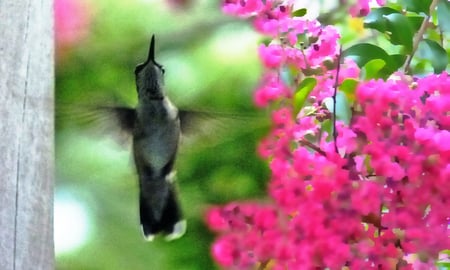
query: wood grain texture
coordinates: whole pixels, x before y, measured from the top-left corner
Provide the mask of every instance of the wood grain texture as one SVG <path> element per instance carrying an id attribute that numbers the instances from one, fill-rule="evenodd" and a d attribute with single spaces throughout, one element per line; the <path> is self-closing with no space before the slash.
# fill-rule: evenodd
<path id="1" fill-rule="evenodd" d="M 54 168 L 54 125 L 53 116 L 54 76 L 53 1 L 47 0 L 0 0 L 0 199 L 0 270 L 54 269 L 53 226 L 53 190 Z"/>

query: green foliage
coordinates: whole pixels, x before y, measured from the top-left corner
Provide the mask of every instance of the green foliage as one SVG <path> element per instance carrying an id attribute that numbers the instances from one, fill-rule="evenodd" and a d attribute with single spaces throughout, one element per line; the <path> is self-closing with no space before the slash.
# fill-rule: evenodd
<path id="1" fill-rule="evenodd" d="M 382 8 L 375 9 L 365 18 L 365 27 L 375 29 L 382 33 L 384 33 L 388 36 L 391 43 L 395 45 L 401 45 L 405 47 L 407 53 L 411 53 L 413 41 L 413 37 L 418 25 L 419 17 L 413 17 L 409 18 L 404 15 L 400 13 L 396 10 L 388 7 L 384 7 Z"/>
<path id="2" fill-rule="evenodd" d="M 306 8 L 302 8 L 297 10 L 296 10 L 291 14 L 295 17 L 303 17 L 305 14 L 306 16 L 307 10 Z"/>
<path id="3" fill-rule="evenodd" d="M 422 57 L 429 60 L 431 63 L 433 67 L 434 71 L 434 73 L 440 73 L 446 69 L 448 65 L 448 59 L 446 51 L 436 42 L 432 40 L 426 39 L 424 39 L 419 45 L 419 49 L 422 53 Z"/>
<path id="4" fill-rule="evenodd" d="M 413 29 L 413 32 L 416 33 L 420 28 L 424 20 L 424 17 L 418 15 L 412 14 L 408 14 L 407 17 L 409 21 L 410 25 Z"/>
<path id="5" fill-rule="evenodd" d="M 437 12 L 438 22 L 440 29 L 445 32 L 450 32 L 450 2 L 447 0 L 440 0 L 437 7 Z"/>
<path id="6" fill-rule="evenodd" d="M 367 43 L 361 43 L 353 46 L 347 49 L 343 53 L 343 55 L 350 58 L 357 63 L 360 68 L 362 67 L 370 61 L 374 59 L 382 59 L 386 63 L 391 61 L 388 54 L 384 50 L 377 46 Z"/>
<path id="7" fill-rule="evenodd" d="M 336 119 L 339 120 L 343 121 L 345 124 L 349 124 L 352 116 L 351 107 L 349 103 L 349 101 L 346 96 L 343 92 L 338 92 L 336 96 Z M 333 99 L 330 97 L 326 98 L 325 98 L 323 102 L 328 109 L 329 111 L 333 111 L 334 109 Z"/>
<path id="8" fill-rule="evenodd" d="M 387 21 L 384 17 L 384 16 L 400 12 L 390 7 L 380 7 L 382 8 L 373 9 L 364 19 L 364 25 L 366 28 L 370 28 L 375 29 L 382 33 L 386 31 L 387 29 Z"/>
<path id="9" fill-rule="evenodd" d="M 412 11 L 412 12 L 429 14 L 429 11 L 432 0 L 402 0 L 401 2 L 408 11 Z"/>
<path id="10" fill-rule="evenodd" d="M 450 258 L 450 250 L 448 249 L 440 253 L 444 256 L 444 259 L 446 255 L 446 259 L 437 262 L 437 264 L 436 264 L 439 270 L 446 270 L 450 269 L 450 261 L 448 261 L 448 258 Z"/>
<path id="11" fill-rule="evenodd" d="M 366 80 L 382 78 L 383 74 L 382 69 L 385 67 L 386 63 L 384 60 L 380 59 L 373 59 L 366 63 L 362 69 L 363 75 L 362 77 Z"/>
<path id="12" fill-rule="evenodd" d="M 411 53 L 413 41 L 414 33 L 413 27 L 411 25 L 409 20 L 404 15 L 395 13 L 384 16 L 386 20 L 387 26 L 387 32 L 389 37 L 392 44 L 397 45 L 403 45 L 405 48 L 407 53 Z"/>
<path id="13" fill-rule="evenodd" d="M 435 73 L 440 73 L 448 68 L 448 58 L 449 52 L 444 49 L 444 45 L 448 42 L 445 31 L 449 30 L 450 5 L 448 1 L 439 1 L 436 12 L 430 13 L 431 0 L 424 1 L 420 0 L 405 0 L 398 3 L 391 3 L 384 7 L 374 9 L 364 18 L 364 27 L 368 29 L 376 30 L 381 36 L 374 36 L 374 41 L 381 45 L 376 45 L 369 43 L 360 43 L 352 46 L 344 51 L 344 55 L 354 60 L 363 70 L 362 74 L 364 79 L 378 78 L 386 79 L 394 72 L 402 67 L 411 72 L 418 74 L 426 72 L 429 65 Z M 388 42 L 383 41 L 381 37 L 386 37 Z M 388 46 L 391 45 L 400 45 L 398 46 Z M 432 18 L 431 22 L 427 21 Z M 423 28 L 420 33 L 421 26 Z"/>
<path id="14" fill-rule="evenodd" d="M 361 69 L 369 63 L 370 67 L 368 67 L 369 71 L 375 69 L 375 65 L 379 67 L 376 77 L 382 78 L 386 78 L 395 71 L 400 68 L 403 62 L 400 61 L 407 57 L 399 55 L 389 55 L 386 51 L 379 47 L 375 45 L 367 43 L 360 43 L 350 47 L 343 52 L 344 56 L 349 58 L 356 62 Z M 376 59 L 380 59 L 384 64 L 381 68 L 381 62 L 379 61 L 370 63 L 371 61 Z M 369 76 L 376 76 L 373 74 L 369 74 Z"/>
<path id="15" fill-rule="evenodd" d="M 294 98 L 294 114 L 296 115 L 303 107 L 309 95 L 316 85 L 317 84 L 317 80 L 315 78 L 309 77 L 302 80 L 297 89 Z"/>
<path id="16" fill-rule="evenodd" d="M 339 87 L 339 91 L 343 92 L 346 96 L 347 98 L 350 102 L 354 101 L 355 97 L 356 88 L 357 88 L 359 81 L 355 79 L 349 78 L 347 78 L 343 80 Z"/>

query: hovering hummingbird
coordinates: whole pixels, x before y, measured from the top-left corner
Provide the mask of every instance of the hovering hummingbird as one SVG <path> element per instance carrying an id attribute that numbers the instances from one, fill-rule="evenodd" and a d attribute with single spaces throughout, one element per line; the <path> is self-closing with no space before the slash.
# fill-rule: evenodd
<path id="1" fill-rule="evenodd" d="M 164 68 L 155 59 L 155 38 L 153 34 L 151 41 L 147 60 L 143 63 L 136 66 L 135 75 L 138 98 L 138 104 L 136 108 L 120 107 L 109 107 L 115 114 L 121 128 L 131 134 L 133 154 L 139 180 L 139 197 L 140 221 L 144 236 L 149 241 L 153 240 L 155 235 L 161 233 L 165 235 L 167 240 L 179 238 L 186 232 L 186 221 L 182 219 L 182 213 L 177 198 L 174 183 L 175 172 L 174 165 L 181 134 L 179 110 L 173 105 L 164 92 Z"/>

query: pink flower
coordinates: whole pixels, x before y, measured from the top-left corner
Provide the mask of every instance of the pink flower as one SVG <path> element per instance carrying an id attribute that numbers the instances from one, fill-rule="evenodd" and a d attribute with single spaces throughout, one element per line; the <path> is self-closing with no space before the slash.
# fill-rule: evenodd
<path id="1" fill-rule="evenodd" d="M 206 218 L 206 222 L 210 227 L 212 230 L 219 231 L 224 231 L 228 229 L 229 229 L 228 219 L 227 221 L 222 214 L 221 208 L 217 207 L 211 207 L 207 212 L 205 216 Z"/>
<path id="2" fill-rule="evenodd" d="M 447 130 L 443 130 L 435 133 L 433 137 L 433 140 L 436 146 L 437 147 L 443 152 L 449 152 L 450 150 L 450 132 Z"/>
<path id="3" fill-rule="evenodd" d="M 279 45 L 275 45 L 273 44 L 268 46 L 262 45 L 260 45 L 259 50 L 259 54 L 265 66 L 269 68 L 279 68 L 281 63 L 282 63 L 283 57 L 283 48 Z"/>
<path id="4" fill-rule="evenodd" d="M 256 91 L 254 99 L 256 105 L 262 107 L 267 106 L 270 101 L 273 101 L 283 97 L 286 97 L 290 95 L 290 91 L 281 81 L 277 74 L 268 73 L 259 89 Z"/>
<path id="5" fill-rule="evenodd" d="M 370 11 L 370 8 L 369 3 L 373 1 L 371 0 L 358 0 L 357 3 L 350 7 L 350 14 L 354 17 L 366 16 Z M 386 0 L 378 0 L 376 1 L 379 6 L 381 6 L 385 5 Z"/>
<path id="6" fill-rule="evenodd" d="M 239 250 L 237 248 L 238 243 L 239 239 L 236 238 L 229 235 L 223 236 L 216 241 L 213 245 L 212 250 L 212 256 L 217 262 L 223 266 L 228 267 L 232 266 L 236 261 L 239 254 Z"/>
<path id="7" fill-rule="evenodd" d="M 261 10 L 264 6 L 260 0 L 226 0 L 222 8 L 223 12 L 232 15 L 247 16 L 261 11 Z"/>
<path id="8" fill-rule="evenodd" d="M 340 36 L 335 27 L 330 26 L 326 26 L 320 30 L 320 34 L 317 37 L 318 41 L 308 48 L 305 52 L 306 55 L 309 60 L 309 64 L 313 67 L 322 65 L 323 61 L 329 60 L 333 61 L 336 55 L 339 53 L 338 40 Z"/>
<path id="9" fill-rule="evenodd" d="M 55 22 L 55 35 L 57 47 L 65 47 L 72 46 L 84 39 L 89 33 L 89 27 L 92 20 L 93 10 L 91 3 L 86 0 L 55 0 L 54 4 Z"/>
<path id="10" fill-rule="evenodd" d="M 370 11 L 369 2 L 368 0 L 358 0 L 358 3 L 354 5 L 350 8 L 350 13 L 353 17 L 357 17 L 366 16 L 369 12 Z"/>

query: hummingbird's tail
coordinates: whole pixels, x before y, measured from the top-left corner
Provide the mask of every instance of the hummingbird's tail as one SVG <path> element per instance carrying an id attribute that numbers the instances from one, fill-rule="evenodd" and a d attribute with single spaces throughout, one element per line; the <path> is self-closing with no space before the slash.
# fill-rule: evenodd
<path id="1" fill-rule="evenodd" d="M 144 236 L 148 241 L 152 241 L 156 234 L 161 233 L 166 235 L 165 239 L 170 241 L 179 238 L 185 233 L 186 227 L 186 221 L 182 219 L 181 209 L 177 200 L 176 194 L 172 183 L 164 181 L 162 190 L 159 188 L 154 189 L 150 193 L 141 190 L 140 195 L 140 219 Z"/>

